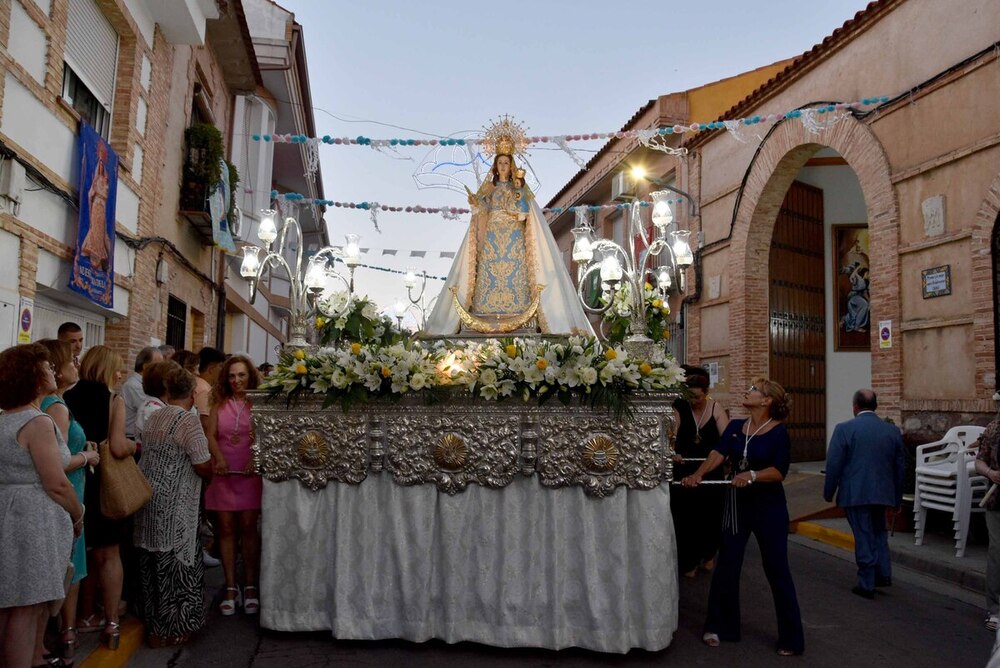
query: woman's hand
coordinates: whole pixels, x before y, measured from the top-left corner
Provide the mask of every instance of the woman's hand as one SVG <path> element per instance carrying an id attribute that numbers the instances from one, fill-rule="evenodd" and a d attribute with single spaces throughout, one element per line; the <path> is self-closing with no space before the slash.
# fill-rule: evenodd
<path id="1" fill-rule="evenodd" d="M 742 472 L 733 477 L 732 483 L 733 487 L 738 488 L 743 488 L 753 483 L 753 479 L 750 472 Z"/>
<path id="2" fill-rule="evenodd" d="M 677 465 L 685 463 L 684 462 L 684 458 L 680 455 L 675 453 L 672 458 L 672 460 L 673 464 Z"/>
<path id="3" fill-rule="evenodd" d="M 228 475 L 229 471 L 228 463 L 226 461 L 224 457 L 217 457 L 214 461 L 214 469 L 215 475 L 223 476 Z"/>
<path id="4" fill-rule="evenodd" d="M 681 486 L 691 488 L 696 487 L 700 484 L 702 480 L 702 476 L 696 473 L 685 477 L 681 482 Z"/>
<path id="5" fill-rule="evenodd" d="M 80 467 L 83 468 L 88 466 L 92 467 L 100 463 L 100 454 L 95 450 L 84 450 L 80 453 L 84 458 L 84 462 Z"/>
<path id="6" fill-rule="evenodd" d="M 256 475 L 256 471 L 255 464 L 252 457 L 243 468 L 242 473 L 246 475 Z"/>

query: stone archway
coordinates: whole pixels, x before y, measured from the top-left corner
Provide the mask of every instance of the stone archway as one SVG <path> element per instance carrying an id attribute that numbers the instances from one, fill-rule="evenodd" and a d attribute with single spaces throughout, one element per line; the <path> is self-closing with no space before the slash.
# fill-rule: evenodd
<path id="1" fill-rule="evenodd" d="M 986 398 L 1000 389 L 997 366 L 999 354 L 997 348 L 1000 344 L 995 337 L 994 320 L 1000 316 L 994 310 L 994 293 L 998 288 L 995 283 L 994 264 L 996 250 L 989 252 L 1000 227 L 1000 173 L 994 179 L 976 215 L 972 232 L 971 246 L 974 250 L 972 258 L 973 326 L 976 362 L 976 396 Z M 977 248 L 988 252 L 975 252 Z"/>
<path id="2" fill-rule="evenodd" d="M 872 320 L 892 320 L 897 334 L 893 347 L 885 350 L 879 348 L 876 328 L 872 327 L 872 384 L 878 393 L 881 412 L 899 422 L 902 390 L 902 357 L 898 333 L 900 324 L 899 263 L 899 208 L 890 178 L 890 166 L 881 142 L 867 125 L 850 117 L 818 135 L 808 133 L 799 122 L 784 121 L 768 136 L 750 168 L 736 214 L 729 257 L 731 282 L 731 330 L 732 388 L 747 387 L 752 377 L 768 375 L 769 345 L 769 250 L 776 218 L 786 192 L 799 171 L 816 151 L 825 146 L 836 150 L 854 170 L 864 195 L 871 241 L 871 254 L 879 263 L 870 287 Z"/>

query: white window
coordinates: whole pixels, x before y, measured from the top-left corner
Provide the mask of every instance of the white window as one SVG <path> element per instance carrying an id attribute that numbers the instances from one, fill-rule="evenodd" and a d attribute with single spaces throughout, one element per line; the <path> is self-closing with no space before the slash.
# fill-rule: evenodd
<path id="1" fill-rule="evenodd" d="M 66 46 L 64 61 L 62 97 L 89 123 L 105 138 L 109 136 L 114 94 L 119 43 L 119 36 L 98 7 L 95 0 L 69 0 Z"/>

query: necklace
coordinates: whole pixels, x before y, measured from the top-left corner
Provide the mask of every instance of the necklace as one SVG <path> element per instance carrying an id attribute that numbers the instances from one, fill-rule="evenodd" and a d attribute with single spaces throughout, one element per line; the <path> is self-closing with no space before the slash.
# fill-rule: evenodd
<path id="1" fill-rule="evenodd" d="M 234 429 L 230 436 L 230 442 L 234 445 L 238 445 L 240 441 L 240 422 L 243 412 L 246 408 L 248 403 L 248 399 L 244 399 L 241 405 L 237 409 Z M 232 400 L 235 407 L 236 405 L 235 396 Z"/>
<path id="2" fill-rule="evenodd" d="M 708 410 L 711 400 L 707 400 L 702 410 L 701 418 L 695 417 L 696 423 L 696 432 L 694 438 L 695 445 L 700 445 L 702 439 L 701 438 L 700 431 L 707 422 L 707 415 L 711 414 Z M 692 409 L 692 414 L 694 417 L 694 413 Z"/>
<path id="3" fill-rule="evenodd" d="M 742 458 L 739 463 L 739 467 L 740 471 L 745 471 L 749 468 L 748 455 L 748 447 L 751 440 L 765 427 L 773 420 L 770 418 L 754 430 L 752 434 L 748 432 L 751 425 L 752 427 L 752 417 L 746 425 L 745 442 Z"/>

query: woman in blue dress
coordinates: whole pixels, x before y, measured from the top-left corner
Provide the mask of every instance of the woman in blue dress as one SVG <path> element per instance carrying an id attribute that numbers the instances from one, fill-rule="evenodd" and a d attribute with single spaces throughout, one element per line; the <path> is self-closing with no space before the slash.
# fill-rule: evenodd
<path id="1" fill-rule="evenodd" d="M 74 362 L 70 344 L 54 339 L 46 339 L 38 342 L 48 350 L 50 361 L 55 369 L 57 387 L 55 392 L 45 397 L 40 404 L 40 409 L 52 417 L 64 438 L 71 455 L 65 471 L 81 504 L 83 503 L 86 467 L 99 464 L 98 452 L 85 450 L 86 438 L 82 427 L 69 410 L 62 398 L 63 393 L 79 381 L 78 370 Z M 61 613 L 62 622 L 61 643 L 62 659 L 71 661 L 79 644 L 76 635 L 76 613 L 80 582 L 87 575 L 86 552 L 83 531 L 74 541 L 72 552 L 74 572 Z"/>
<path id="2" fill-rule="evenodd" d="M 804 636 L 799 607 L 788 561 L 788 511 L 782 483 L 789 469 L 791 443 L 783 422 L 790 412 L 785 391 L 778 383 L 759 377 L 744 395 L 743 406 L 751 413 L 748 419 L 731 421 L 713 451 L 695 473 L 683 479 L 682 484 L 687 487 L 697 486 L 707 474 L 725 463 L 729 464 L 732 477 L 725 508 L 720 551 L 711 585 L 703 639 L 706 645 L 717 647 L 721 641 L 739 641 L 741 635 L 739 591 L 741 573 L 746 546 L 751 534 L 756 536 L 765 572 L 775 603 L 778 625 L 777 653 L 782 656 L 801 654 L 804 650 Z"/>

